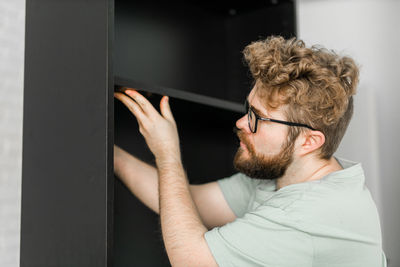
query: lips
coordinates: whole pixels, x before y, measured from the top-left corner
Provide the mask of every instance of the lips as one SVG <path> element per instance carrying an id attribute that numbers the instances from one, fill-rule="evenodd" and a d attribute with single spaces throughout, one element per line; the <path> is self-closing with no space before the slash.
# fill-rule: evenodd
<path id="1" fill-rule="evenodd" d="M 241 141 L 240 140 L 240 145 L 242 148 L 247 149 L 246 145 Z"/>
<path id="2" fill-rule="evenodd" d="M 238 131 L 237 134 L 237 136 L 240 142 L 240 147 L 243 149 L 248 150 L 248 147 L 245 136 L 244 135 L 241 131 Z"/>

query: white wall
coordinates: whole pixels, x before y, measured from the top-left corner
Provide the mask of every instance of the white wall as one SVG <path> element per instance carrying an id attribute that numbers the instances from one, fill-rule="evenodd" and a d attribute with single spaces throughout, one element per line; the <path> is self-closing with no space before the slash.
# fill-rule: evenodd
<path id="1" fill-rule="evenodd" d="M 400 220 L 400 181 L 399 177 L 400 167 L 398 152 L 400 148 L 400 92 L 399 88 L 400 68 L 400 15 L 400 0 L 297 0 L 297 16 L 298 36 L 305 41 L 307 45 L 319 44 L 352 57 L 361 65 L 360 83 L 355 100 L 355 111 L 353 119 L 336 155 L 362 162 L 366 175 L 366 183 L 377 205 L 381 218 L 381 223 L 383 234 L 383 247 L 386 255 L 389 260 L 389 266 L 400 266 Z"/>
<path id="2" fill-rule="evenodd" d="M 22 122 L 23 100 L 23 76 L 24 54 L 25 20 L 25 0 L 0 0 L 0 266 L 4 267 L 13 266 L 19 266 L 20 224 L 21 171 L 22 155 Z"/>

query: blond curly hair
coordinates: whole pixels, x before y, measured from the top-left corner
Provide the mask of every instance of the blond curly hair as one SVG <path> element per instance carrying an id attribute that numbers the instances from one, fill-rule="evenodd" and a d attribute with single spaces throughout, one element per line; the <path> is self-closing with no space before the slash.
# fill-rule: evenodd
<path id="1" fill-rule="evenodd" d="M 319 46 L 306 47 L 304 42 L 295 38 L 287 40 L 279 36 L 271 36 L 266 39 L 253 42 L 243 49 L 244 58 L 254 79 L 258 94 L 263 100 L 267 109 L 275 109 L 280 106 L 284 105 L 284 113 L 288 120 L 306 124 L 322 132 L 325 136 L 325 142 L 320 149 L 320 158 L 329 159 L 337 149 L 353 114 L 353 96 L 356 92 L 359 74 L 359 69 L 354 60 L 346 56 L 342 57 L 332 51 Z M 300 127 L 289 127 L 288 139 L 292 141 L 305 129 Z"/>

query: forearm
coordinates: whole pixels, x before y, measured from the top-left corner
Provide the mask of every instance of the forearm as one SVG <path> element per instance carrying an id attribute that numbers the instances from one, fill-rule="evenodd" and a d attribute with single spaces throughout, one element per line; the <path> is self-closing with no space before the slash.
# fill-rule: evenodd
<path id="1" fill-rule="evenodd" d="M 188 181 L 184 170 L 180 161 L 157 162 L 157 168 L 159 173 L 160 211 L 161 228 L 164 242 L 168 255 L 173 266 L 180 266 L 189 263 L 197 263 L 195 259 L 202 259 L 204 255 L 204 251 L 208 250 L 204 237 L 204 233 L 208 230 L 203 224 L 190 193 Z M 200 246 L 202 246 L 201 250 L 196 249 Z M 196 258 L 196 253 L 200 254 Z"/>
<path id="2" fill-rule="evenodd" d="M 138 159 L 114 144 L 114 172 L 118 177 L 137 198 L 156 213 L 159 213 L 159 204 L 158 181 L 158 174 L 156 168 Z"/>
<path id="3" fill-rule="evenodd" d="M 144 137 L 149 148 L 154 155 L 156 159 L 159 181 L 159 189 L 160 197 L 159 201 L 161 225 L 164 241 L 170 261 L 173 266 L 216 266 L 216 263 L 205 241 L 204 234 L 207 230 L 202 223 L 189 191 L 189 187 L 187 179 L 180 160 L 179 140 L 176 123 L 173 117 L 168 101 L 168 97 L 163 97 L 160 103 L 160 108 L 161 114 L 157 111 L 147 99 L 134 90 L 127 90 L 126 92 L 130 97 L 120 93 L 114 93 L 116 97 L 126 104 L 138 120 L 139 124 L 139 130 Z"/>

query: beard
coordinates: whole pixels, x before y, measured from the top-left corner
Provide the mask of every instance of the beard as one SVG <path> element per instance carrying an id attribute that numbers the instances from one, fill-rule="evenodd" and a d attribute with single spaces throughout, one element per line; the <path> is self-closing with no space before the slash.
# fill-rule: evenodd
<path id="1" fill-rule="evenodd" d="M 240 146 L 234 158 L 234 165 L 235 169 L 243 173 L 251 178 L 269 180 L 274 180 L 282 177 L 293 160 L 294 142 L 288 140 L 282 145 L 282 149 L 278 154 L 273 156 L 269 156 L 263 155 L 256 153 L 254 146 L 246 140 L 245 134 L 239 129 L 237 132 L 238 137 L 246 147 L 248 151 Z M 245 155 L 247 152 L 248 156 Z"/>

